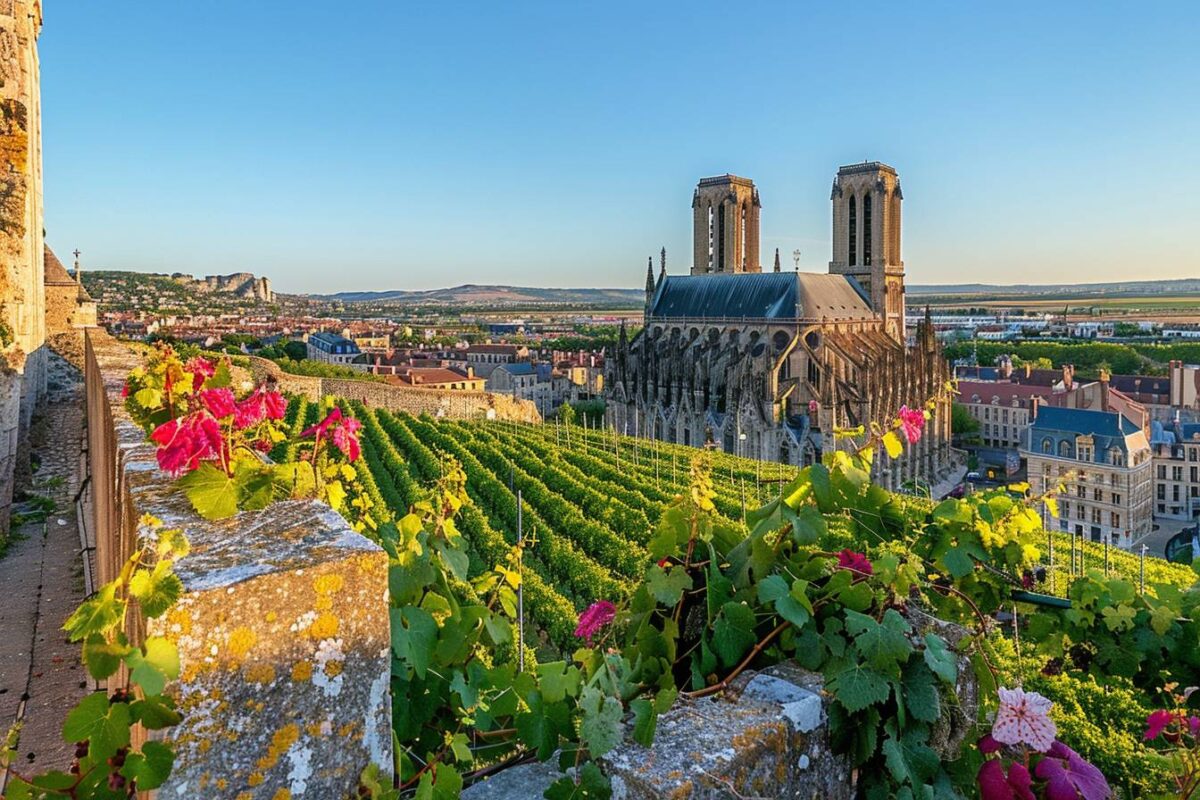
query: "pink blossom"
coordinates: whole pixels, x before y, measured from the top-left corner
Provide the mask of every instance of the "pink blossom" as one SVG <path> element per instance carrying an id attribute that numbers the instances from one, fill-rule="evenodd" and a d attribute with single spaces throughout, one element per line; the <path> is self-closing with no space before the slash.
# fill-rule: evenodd
<path id="1" fill-rule="evenodd" d="M 901 429 L 909 443 L 914 444 L 920 440 L 925 423 L 925 415 L 922 409 L 909 409 L 907 405 L 903 405 L 900 409 L 898 415 Z"/>
<path id="2" fill-rule="evenodd" d="M 986 734 L 978 741 L 977 746 L 982 754 L 987 755 L 994 753 L 1000 750 L 1003 746 L 990 734 Z"/>
<path id="3" fill-rule="evenodd" d="M 616 614 L 615 606 L 607 600 L 601 600 L 592 604 L 580 615 L 578 624 L 574 634 L 577 638 L 582 638 L 590 645 L 593 637 L 603 628 L 612 622 Z"/>
<path id="4" fill-rule="evenodd" d="M 1106 800 L 1111 796 L 1111 790 L 1102 772 L 1096 767 L 1085 760 L 1073 750 L 1060 742 L 1054 741 L 1046 756 L 1039 761 L 1035 769 L 1035 774 L 1038 778 L 1046 781 L 1045 794 L 1046 800 Z"/>
<path id="5" fill-rule="evenodd" d="M 151 435 L 151 439 L 159 445 L 156 457 L 160 467 L 174 476 L 195 470 L 201 461 L 220 458 L 224 451 L 224 442 L 219 423 L 207 412 L 197 412 L 183 417 L 171 420 L 159 426 Z"/>
<path id="6" fill-rule="evenodd" d="M 277 392 L 267 390 L 264 386 L 259 386 L 248 396 L 238 403 L 235 419 L 235 426 L 242 430 L 257 424 L 265 419 L 279 420 L 283 418 L 286 412 L 286 400 Z"/>
<path id="7" fill-rule="evenodd" d="M 810 415 L 815 415 L 819 410 L 819 403 L 815 400 L 809 400 L 808 408 Z"/>
<path id="8" fill-rule="evenodd" d="M 199 396 L 204 406 L 215 418 L 220 419 L 234 415 L 236 408 L 236 401 L 233 392 L 228 388 L 222 387 L 202 390 Z"/>
<path id="9" fill-rule="evenodd" d="M 195 356 L 186 363 L 185 369 L 193 375 L 193 382 L 192 391 L 199 391 L 206 379 L 215 374 L 215 365 L 207 359 L 199 356 Z"/>
<path id="10" fill-rule="evenodd" d="M 301 432 L 300 437 L 305 438 L 314 435 L 319 438 L 323 437 L 326 433 L 328 429 L 342 419 L 342 413 L 340 408 L 336 407 L 329 412 L 325 419 L 308 428 Z"/>
<path id="11" fill-rule="evenodd" d="M 977 780 L 982 800 L 1036 800 L 1031 788 L 1032 779 L 1029 772 L 1023 764 L 1015 762 L 1009 765 L 1007 773 L 1001 761 L 993 759 L 985 762 L 978 773 Z"/>
<path id="12" fill-rule="evenodd" d="M 1200 737 L 1200 717 L 1194 716 L 1189 716 L 1187 720 L 1188 728 L 1190 735 L 1194 738 Z"/>
<path id="13" fill-rule="evenodd" d="M 129 385 L 127 380 L 123 385 L 121 393 L 121 397 L 124 398 L 128 397 L 129 391 Z"/>
<path id="14" fill-rule="evenodd" d="M 1000 702 L 992 732 L 994 739 L 1003 744 L 1025 744 L 1039 752 L 1045 752 L 1052 746 L 1057 731 L 1055 723 L 1047 716 L 1053 702 L 1036 692 L 1027 692 L 1021 688 L 1011 689 L 1002 688 L 998 691 Z"/>
<path id="15" fill-rule="evenodd" d="M 360 421 L 352 417 L 343 418 L 341 423 L 333 428 L 330 437 L 334 445 L 345 454 L 350 462 L 356 461 L 360 455 L 360 447 L 357 432 L 361 427 Z"/>
<path id="16" fill-rule="evenodd" d="M 1169 727 L 1177 720 L 1179 715 L 1175 712 L 1160 709 L 1155 711 L 1148 715 L 1146 722 L 1146 730 L 1144 734 L 1144 741 L 1150 741 L 1156 739 Z"/>
<path id="17" fill-rule="evenodd" d="M 873 574 L 873 569 L 871 563 L 864 554 L 858 553 L 847 548 L 838 553 L 838 568 L 850 571 L 855 574 L 855 582 L 862 580 Z"/>

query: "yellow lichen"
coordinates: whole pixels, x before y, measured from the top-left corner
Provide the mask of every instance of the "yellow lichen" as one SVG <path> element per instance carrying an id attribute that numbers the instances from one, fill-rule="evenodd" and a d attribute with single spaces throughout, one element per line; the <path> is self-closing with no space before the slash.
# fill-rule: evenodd
<path id="1" fill-rule="evenodd" d="M 343 663 L 339 661 L 334 661 L 333 660 L 326 662 L 323 671 L 326 676 L 330 678 L 334 678 L 341 674 L 343 670 Z"/>
<path id="2" fill-rule="evenodd" d="M 307 661 L 300 661 L 293 666 L 292 673 L 292 680 L 296 682 L 309 681 L 312 676 L 312 664 Z"/>
<path id="3" fill-rule="evenodd" d="M 238 660 L 245 658 L 258 639 L 256 635 L 252 630 L 243 626 L 235 629 L 230 635 L 227 647 L 231 655 Z"/>
<path id="4" fill-rule="evenodd" d="M 275 611 L 271 611 L 266 614 L 265 618 L 268 623 L 272 623 L 276 621 L 277 617 L 277 613 Z"/>
<path id="5" fill-rule="evenodd" d="M 326 612 L 321 614 L 312 624 L 309 628 L 309 635 L 315 639 L 326 639 L 334 637 L 338 633 L 339 622 L 336 616 L 331 613 Z"/>
<path id="6" fill-rule="evenodd" d="M 273 736 L 266 756 L 259 759 L 257 764 L 258 770 L 267 770 L 274 766 L 285 752 L 299 739 L 300 729 L 295 723 L 291 723 L 278 729 Z"/>
<path id="7" fill-rule="evenodd" d="M 319 594 L 331 594 L 341 590 L 344 584 L 344 580 L 342 576 L 338 574 L 328 574 L 317 577 L 314 581 L 314 589 Z"/>
<path id="8" fill-rule="evenodd" d="M 257 786 L 262 784 L 265 779 L 261 772 L 256 771 L 256 772 L 251 773 L 247 781 L 250 786 Z"/>
<path id="9" fill-rule="evenodd" d="M 314 608 L 319 611 L 330 611 L 333 606 L 333 600 L 331 596 L 323 594 L 318 596 L 314 604 Z"/>
<path id="10" fill-rule="evenodd" d="M 259 684 L 268 684 L 274 680 L 276 676 L 274 667 L 268 663 L 260 663 L 249 666 L 245 671 L 245 677 L 247 681 Z"/>
<path id="11" fill-rule="evenodd" d="M 175 608 L 169 613 L 167 622 L 170 629 L 178 626 L 180 635 L 190 635 L 192 628 L 192 621 L 191 614 L 185 608 Z"/>
<path id="12" fill-rule="evenodd" d="M 291 795 L 290 791 L 286 788 L 279 788 L 272 797 L 272 800 L 291 800 Z"/>

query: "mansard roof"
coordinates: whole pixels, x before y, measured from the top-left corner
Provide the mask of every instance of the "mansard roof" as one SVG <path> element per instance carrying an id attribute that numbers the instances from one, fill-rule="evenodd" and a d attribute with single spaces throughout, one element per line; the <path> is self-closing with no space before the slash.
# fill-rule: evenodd
<path id="1" fill-rule="evenodd" d="M 1137 424 L 1120 413 L 1072 408 L 1044 407 L 1038 413 L 1034 426 L 1038 429 L 1055 430 L 1068 433 L 1117 438 L 1135 434 L 1141 430 Z"/>
<path id="2" fill-rule="evenodd" d="M 744 273 L 668 276 L 662 281 L 653 298 L 649 315 L 651 319 L 689 318 L 696 319 L 723 318 L 790 321 L 797 320 L 859 320 L 876 318 L 861 287 L 852 277 L 839 275 L 795 272 L 791 273 Z"/>

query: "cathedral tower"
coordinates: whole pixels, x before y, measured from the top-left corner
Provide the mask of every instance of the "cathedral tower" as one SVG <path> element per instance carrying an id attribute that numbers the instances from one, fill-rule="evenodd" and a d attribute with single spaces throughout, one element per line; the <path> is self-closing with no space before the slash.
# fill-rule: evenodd
<path id="1" fill-rule="evenodd" d="M 831 197 L 833 209 L 833 259 L 830 263 L 830 272 L 854 277 L 867 292 L 873 309 L 885 319 L 887 332 L 901 343 L 905 340 L 904 266 L 901 257 L 901 202 L 903 198 L 897 173 L 894 168 L 878 161 L 840 167 L 834 182 Z"/>
<path id="2" fill-rule="evenodd" d="M 759 257 L 759 220 L 761 206 L 758 193 L 752 180 L 731 174 L 701 179 L 695 191 L 693 199 L 694 229 L 694 253 L 692 274 L 762 272 Z"/>

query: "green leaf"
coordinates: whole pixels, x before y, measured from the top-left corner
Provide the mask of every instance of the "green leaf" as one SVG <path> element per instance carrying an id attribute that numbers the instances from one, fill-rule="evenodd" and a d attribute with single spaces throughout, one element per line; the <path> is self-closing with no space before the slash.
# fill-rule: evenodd
<path id="1" fill-rule="evenodd" d="M 922 661 L 913 659 L 905 666 L 902 687 L 905 706 L 914 718 L 920 721 L 931 723 L 937 720 L 941 711 L 940 696 L 935 685 L 935 675 Z"/>
<path id="2" fill-rule="evenodd" d="M 824 464 L 817 463 L 808 468 L 813 489 L 813 493 L 820 511 L 824 513 L 829 513 L 837 510 L 833 497 L 833 491 L 828 468 Z"/>
<path id="3" fill-rule="evenodd" d="M 910 626 L 895 609 L 888 609 L 884 615 L 882 623 L 878 623 L 869 616 L 853 611 L 846 610 L 846 630 L 855 637 L 855 646 L 867 661 L 876 669 L 886 671 L 894 669 L 898 663 L 906 659 L 913 649 L 906 635 Z"/>
<path id="4" fill-rule="evenodd" d="M 860 711 L 872 705 L 885 702 L 890 694 L 889 684 L 883 676 L 862 664 L 852 663 L 832 678 L 827 687 L 842 706 L 852 713 Z"/>
<path id="5" fill-rule="evenodd" d="M 956 547 L 949 550 L 943 555 L 943 562 L 948 572 L 956 579 L 960 579 L 974 571 L 974 563 L 964 549 Z"/>
<path id="6" fill-rule="evenodd" d="M 182 583 L 172 570 L 172 561 L 163 560 L 158 562 L 152 570 L 139 569 L 134 572 L 129 584 L 129 593 L 137 599 L 145 616 L 152 618 L 160 617 L 177 601 L 183 590 Z"/>
<path id="7" fill-rule="evenodd" d="M 67 742 L 89 741 L 89 758 L 98 763 L 103 762 L 114 754 L 118 748 L 129 746 L 130 738 L 130 709 L 126 703 L 110 704 L 107 696 L 102 692 L 88 695 L 67 715 L 63 728 L 63 736 Z"/>
<path id="8" fill-rule="evenodd" d="M 407 606 L 403 608 L 390 608 L 392 648 L 397 658 L 404 662 L 414 670 L 419 678 L 424 678 L 432 657 L 438 634 L 437 623 L 429 613 L 419 607 Z"/>
<path id="9" fill-rule="evenodd" d="M 102 634 L 90 634 L 82 648 L 82 658 L 89 673 L 95 680 L 102 680 L 112 675 L 119 668 L 121 661 L 132 649 L 129 645 L 118 642 L 109 642 Z"/>
<path id="10" fill-rule="evenodd" d="M 115 597 L 119 581 L 114 581 L 102 587 L 93 597 L 86 600 L 73 612 L 63 625 L 63 629 L 68 632 L 71 641 L 77 641 L 93 634 L 102 634 L 123 620 L 125 611 L 125 603 Z"/>
<path id="11" fill-rule="evenodd" d="M 788 595 L 789 587 L 785 579 L 781 576 L 777 574 L 769 576 L 761 581 L 757 585 L 757 591 L 760 602 L 765 603 L 772 603 L 780 598 Z"/>
<path id="12" fill-rule="evenodd" d="M 632 737 L 636 742 L 646 747 L 650 747 L 653 741 L 657 722 L 657 713 L 652 702 L 643 698 L 638 698 L 630 702 L 630 707 L 634 714 L 634 723 Z"/>
<path id="13" fill-rule="evenodd" d="M 621 720 L 622 712 L 621 703 L 616 699 L 606 695 L 598 688 L 589 686 L 583 690 L 580 701 L 580 707 L 583 712 L 583 718 L 580 724 L 580 740 L 588 749 L 593 758 L 604 755 L 620 742 L 622 734 Z"/>
<path id="14" fill-rule="evenodd" d="M 202 462 L 198 468 L 180 478 L 177 482 L 192 504 L 197 513 L 206 519 L 212 520 L 226 518 L 237 513 L 238 487 L 234 480 L 223 471 L 209 462 Z"/>
<path id="15" fill-rule="evenodd" d="M 756 618 L 753 610 L 742 602 L 730 601 L 723 605 L 713 625 L 712 648 L 720 659 L 723 666 L 732 667 L 757 640 L 755 632 Z"/>
<path id="16" fill-rule="evenodd" d="M 544 703 L 541 691 L 533 690 L 525 700 L 529 711 L 522 711 L 515 716 L 514 723 L 521 741 L 536 750 L 539 759 L 546 760 L 558 749 L 561 736 L 574 738 L 570 713 L 565 703 L 550 704 Z"/>
<path id="17" fill-rule="evenodd" d="M 658 602 L 669 607 L 675 606 L 681 598 L 684 591 L 692 589 L 693 583 L 692 579 L 685 569 L 679 566 L 672 567 L 669 571 L 655 565 L 648 569 L 646 580 L 647 587 Z"/>
<path id="18" fill-rule="evenodd" d="M 145 640 L 142 649 L 133 649 L 126 658 L 132 680 L 140 686 L 147 695 L 161 695 L 167 681 L 178 677 L 180 666 L 178 650 L 173 642 L 162 637 L 150 637 Z"/>
<path id="19" fill-rule="evenodd" d="M 578 771 L 579 782 L 577 783 L 569 776 L 565 776 L 557 780 L 544 792 L 543 797 L 547 800 L 608 800 L 613 796 L 608 780 L 594 762 L 588 761 Z"/>
<path id="20" fill-rule="evenodd" d="M 580 670 L 573 665 L 568 666 L 565 661 L 558 661 L 540 664 L 536 667 L 539 678 L 539 685 L 546 703 L 560 703 L 568 696 L 574 697 L 578 693 L 582 678 Z"/>
<path id="21" fill-rule="evenodd" d="M 469 741 L 467 735 L 463 733 L 456 733 L 451 738 L 450 747 L 456 761 L 463 764 L 471 764 L 474 760 L 473 754 L 469 746 Z"/>
<path id="22" fill-rule="evenodd" d="M 158 788 L 170 774 L 174 761 L 174 754 L 168 746 L 158 741 L 146 741 L 141 748 L 141 752 L 128 754 L 120 773 L 129 780 L 136 780 L 138 791 Z"/>
<path id="23" fill-rule="evenodd" d="M 787 515 L 789 520 L 792 524 L 792 537 L 797 544 L 804 545 L 814 544 L 827 534 L 828 530 L 827 522 L 823 514 L 815 507 L 811 505 L 807 505 L 792 513 Z"/>
<path id="24" fill-rule="evenodd" d="M 174 706 L 174 702 L 168 695 L 151 695 L 135 701 L 130 705 L 131 716 L 134 722 L 140 722 L 147 730 L 157 730 L 179 724 L 182 718 Z"/>
<path id="25" fill-rule="evenodd" d="M 928 633 L 924 636 L 925 648 L 923 654 L 925 662 L 930 669 L 944 682 L 953 686 L 957 680 L 958 668 L 956 655 L 948 649 L 947 643 L 940 637 L 932 633 Z"/>
<path id="26" fill-rule="evenodd" d="M 162 405 L 163 397 L 161 390 L 149 387 L 145 387 L 135 392 L 133 396 L 135 401 L 143 408 L 149 410 L 153 410 L 158 408 Z"/>

